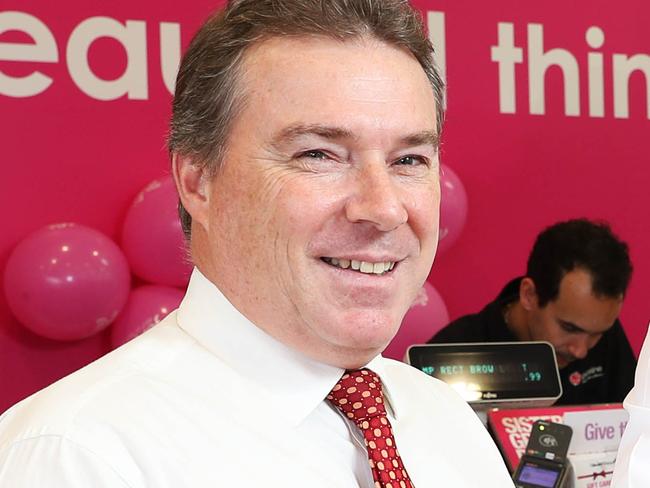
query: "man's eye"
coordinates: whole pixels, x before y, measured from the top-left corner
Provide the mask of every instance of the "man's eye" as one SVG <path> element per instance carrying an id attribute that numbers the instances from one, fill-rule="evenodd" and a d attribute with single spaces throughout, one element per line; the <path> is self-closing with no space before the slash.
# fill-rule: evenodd
<path id="1" fill-rule="evenodd" d="M 423 164 L 427 164 L 426 158 L 419 156 L 409 155 L 401 158 L 396 161 L 396 164 L 400 165 L 413 166 Z"/>
<path id="2" fill-rule="evenodd" d="M 580 329 L 575 326 L 571 324 L 563 323 L 561 323 L 561 328 L 565 331 L 569 333 L 576 333 L 581 331 L 581 329 Z"/>
<path id="3" fill-rule="evenodd" d="M 299 154 L 298 157 L 302 158 L 319 159 L 327 159 L 327 155 L 322 151 L 318 150 L 310 150 Z"/>

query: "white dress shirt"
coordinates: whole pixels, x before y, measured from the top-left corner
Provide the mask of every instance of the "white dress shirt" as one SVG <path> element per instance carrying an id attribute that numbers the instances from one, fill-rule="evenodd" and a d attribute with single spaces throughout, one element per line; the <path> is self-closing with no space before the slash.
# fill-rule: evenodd
<path id="1" fill-rule="evenodd" d="M 373 487 L 373 483 L 362 438 L 356 427 L 324 399 L 344 370 L 313 361 L 262 332 L 233 307 L 212 283 L 195 269 L 186 295 L 179 309 L 143 335 L 84 368 L 12 407 L 0 419 L 0 488 L 134 488 L 265 487 Z M 378 356 L 367 365 L 381 377 L 397 446 L 415 487 L 503 488 L 513 487 L 503 462 L 489 434 L 465 402 L 451 388 L 407 365 Z"/>
<path id="2" fill-rule="evenodd" d="M 611 488 L 650 488 L 650 328 L 640 354 L 635 375 L 635 382 L 633 388 L 624 400 L 624 406 L 629 414 L 629 420 L 619 447 Z"/>

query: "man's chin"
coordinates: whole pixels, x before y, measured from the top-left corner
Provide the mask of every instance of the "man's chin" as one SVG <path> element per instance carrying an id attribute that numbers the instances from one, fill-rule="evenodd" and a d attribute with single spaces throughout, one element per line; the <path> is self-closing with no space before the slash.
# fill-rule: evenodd
<path id="1" fill-rule="evenodd" d="M 364 365 L 384 350 L 393 338 L 393 334 L 381 333 L 377 332 L 373 334 L 367 334 L 359 333 L 347 337 L 343 340 L 336 341 L 333 348 L 333 352 L 346 363 L 346 369 L 354 365 L 357 367 Z"/>
<path id="2" fill-rule="evenodd" d="M 575 361 L 575 358 L 568 358 L 558 355 L 557 358 L 558 369 L 562 369 L 568 366 L 571 362 Z"/>
<path id="3" fill-rule="evenodd" d="M 367 347 L 367 345 L 353 344 L 348 343 L 344 344 L 337 344 L 332 347 L 321 347 L 311 355 L 315 359 L 330 365 L 346 369 L 357 369 L 366 365 L 375 357 L 381 353 L 383 347 Z"/>
<path id="4" fill-rule="evenodd" d="M 365 307 L 349 308 L 333 305 L 332 307 L 319 309 L 319 313 L 312 313 L 308 316 L 312 319 L 307 321 L 311 338 L 309 346 L 312 350 L 312 354 L 322 353 L 331 356 L 350 359 L 357 356 L 359 361 L 371 359 L 385 349 L 396 334 L 399 328 L 397 317 L 401 316 L 396 312 L 388 308 L 374 308 Z"/>

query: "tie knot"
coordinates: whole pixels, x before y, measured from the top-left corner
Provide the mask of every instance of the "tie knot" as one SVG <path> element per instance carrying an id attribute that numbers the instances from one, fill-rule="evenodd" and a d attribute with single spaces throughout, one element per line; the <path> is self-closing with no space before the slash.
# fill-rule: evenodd
<path id="1" fill-rule="evenodd" d="M 349 418 L 359 424 L 366 420 L 376 417 L 386 415 L 383 395 L 381 381 L 377 375 L 367 368 L 346 372 L 335 386 L 326 398 Z"/>

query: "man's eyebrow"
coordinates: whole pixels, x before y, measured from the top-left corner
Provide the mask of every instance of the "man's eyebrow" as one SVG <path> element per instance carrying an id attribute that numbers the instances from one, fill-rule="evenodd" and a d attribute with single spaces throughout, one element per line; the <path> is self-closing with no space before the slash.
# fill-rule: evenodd
<path id="1" fill-rule="evenodd" d="M 354 137 L 352 133 L 348 130 L 340 127 L 329 126 L 318 124 L 297 124 L 286 127 L 272 138 L 272 144 L 275 146 L 292 141 L 304 135 L 315 135 L 328 140 L 333 140 L 350 139 Z"/>
<path id="2" fill-rule="evenodd" d="M 573 332 L 580 332 L 587 333 L 586 331 L 577 325 L 571 322 L 560 319 L 558 319 L 558 320 L 562 326 L 566 328 L 570 328 Z"/>
<path id="3" fill-rule="evenodd" d="M 329 140 L 337 140 L 354 139 L 355 137 L 352 132 L 347 129 L 340 127 L 317 124 L 297 124 L 286 127 L 272 138 L 272 144 L 277 147 L 279 144 L 291 142 L 300 137 L 306 135 L 314 135 Z M 424 130 L 416 133 L 410 134 L 400 139 L 401 146 L 412 146 L 429 145 L 436 149 L 439 147 L 440 140 L 438 134 L 433 131 Z"/>
<path id="4" fill-rule="evenodd" d="M 592 331 L 588 331 L 577 325 L 571 322 L 560 319 L 557 321 L 564 327 L 571 328 L 571 332 L 576 333 L 582 333 L 594 336 L 594 335 L 598 335 L 603 334 L 613 326 L 615 322 L 612 323 L 606 330 L 594 332 Z"/>
<path id="5" fill-rule="evenodd" d="M 402 144 L 409 146 L 430 145 L 437 149 L 439 146 L 440 141 L 437 133 L 432 131 L 424 131 L 409 135 L 401 139 Z"/>

